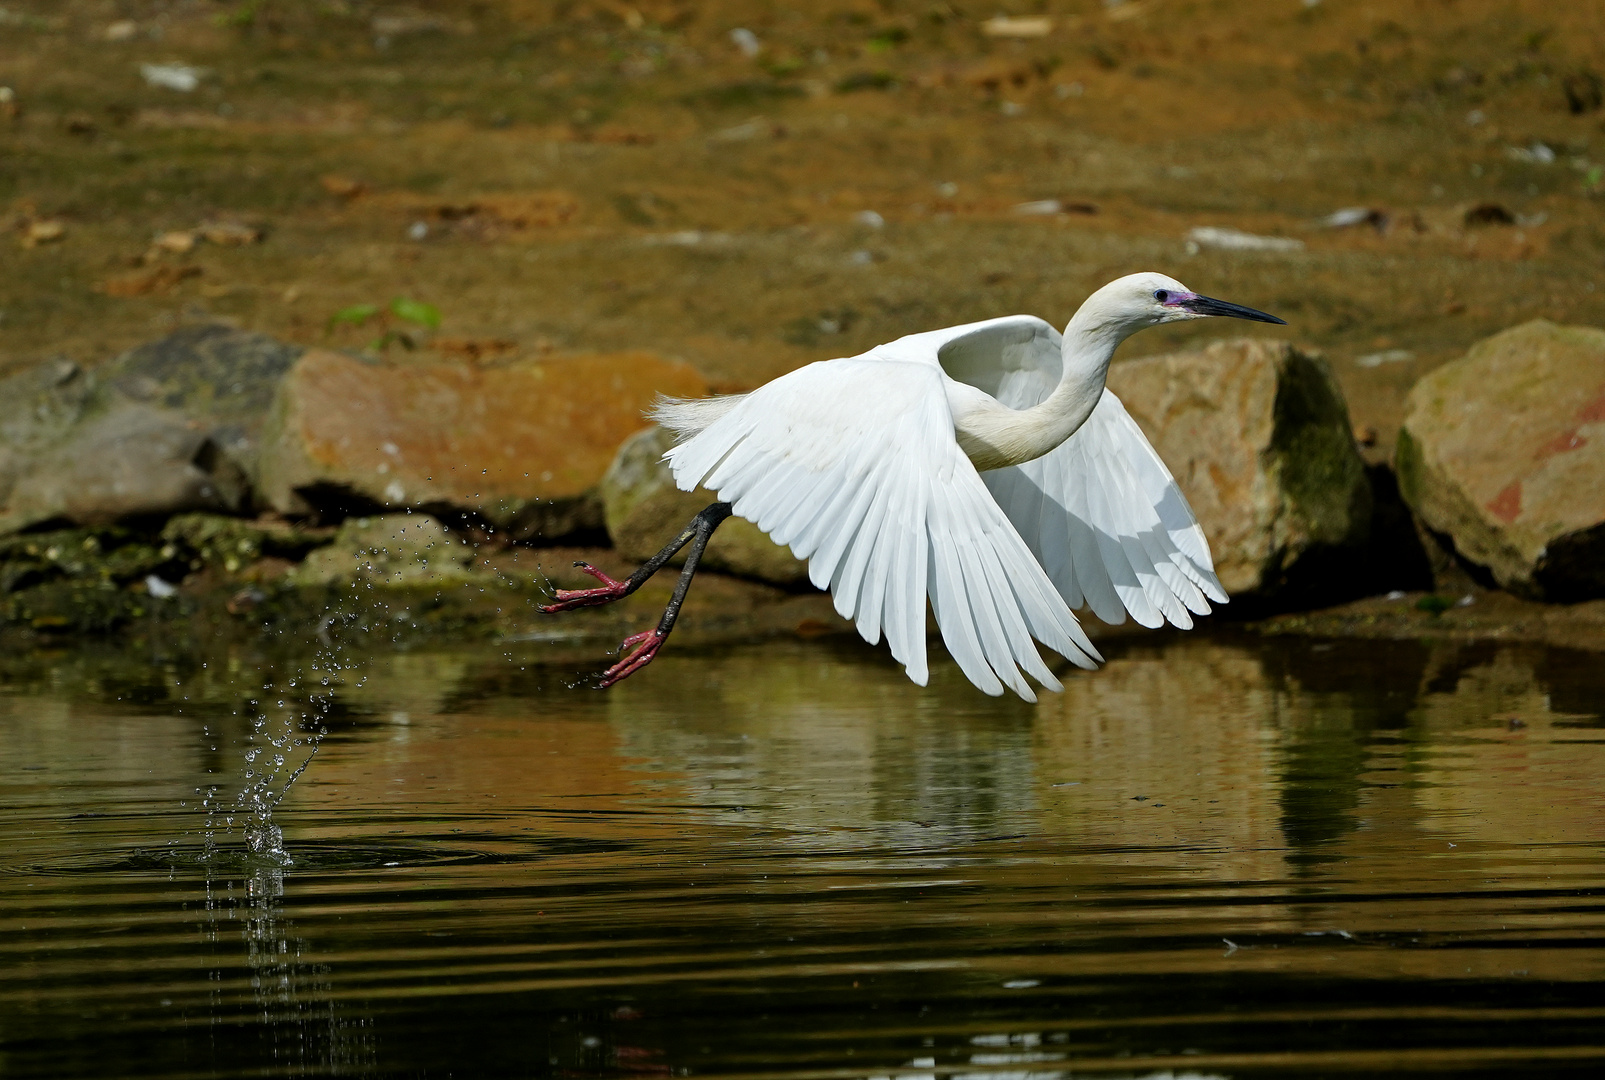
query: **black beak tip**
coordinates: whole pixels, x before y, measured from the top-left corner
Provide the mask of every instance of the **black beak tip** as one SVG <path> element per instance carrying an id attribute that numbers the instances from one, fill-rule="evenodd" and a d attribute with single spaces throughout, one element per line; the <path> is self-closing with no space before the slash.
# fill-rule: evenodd
<path id="1" fill-rule="evenodd" d="M 1203 296 L 1197 296 L 1183 304 L 1186 309 L 1198 314 L 1211 316 L 1230 317 L 1279 325 L 1287 325 L 1285 321 L 1270 314 L 1240 305 Z"/>

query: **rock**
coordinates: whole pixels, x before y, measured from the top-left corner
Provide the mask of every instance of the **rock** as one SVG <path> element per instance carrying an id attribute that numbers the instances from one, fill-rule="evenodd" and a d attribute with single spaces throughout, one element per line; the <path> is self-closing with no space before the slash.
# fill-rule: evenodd
<path id="1" fill-rule="evenodd" d="M 79 525 L 103 525 L 134 517 L 157 516 L 198 509 L 228 510 L 237 508 L 239 478 L 226 472 L 218 478 L 206 468 L 208 436 L 190 425 L 181 413 L 120 400 L 89 416 L 73 428 L 68 439 L 28 460 L 25 474 L 16 479 L 0 519 L 0 533 L 12 532 L 58 518 Z"/>
<path id="2" fill-rule="evenodd" d="M 426 514 L 400 514 L 348 518 L 342 523 L 332 543 L 311 552 L 285 579 L 293 585 L 319 585 L 342 581 L 360 581 L 398 585 L 419 585 L 453 583 L 467 580 L 474 549 L 448 531 L 437 519 Z"/>
<path id="3" fill-rule="evenodd" d="M 1361 555 L 1372 521 L 1372 494 L 1340 389 L 1325 362 L 1283 342 L 1247 339 L 1215 343 L 1199 350 L 1125 361 L 1111 366 L 1108 382 L 1171 470 L 1205 530 L 1221 582 L 1229 594 L 1271 601 L 1333 597 L 1347 589 L 1346 579 Z"/>
<path id="4" fill-rule="evenodd" d="M 260 334 L 235 330 L 218 324 L 183 328 L 157 341 L 134 347 L 95 372 L 100 381 L 129 399 L 164 406 L 198 422 L 218 448 L 251 483 L 257 480 L 259 438 L 279 385 L 305 349 Z"/>
<path id="5" fill-rule="evenodd" d="M 641 415 L 659 393 L 691 397 L 706 393 L 706 382 L 688 365 L 637 352 L 564 358 L 502 367 L 370 363 L 324 350 L 304 354 L 283 384 L 264 438 L 260 492 L 279 512 L 299 513 L 330 504 L 474 513 L 517 538 L 556 537 L 603 524 L 596 489 L 619 443 L 646 424 Z"/>
<path id="6" fill-rule="evenodd" d="M 0 382 L 0 536 L 56 518 L 80 525 L 96 525 L 133 517 L 163 516 L 188 510 L 248 510 L 257 466 L 257 440 L 277 386 L 302 350 L 258 334 L 244 333 L 220 326 L 198 326 L 133 349 L 90 374 L 67 360 L 52 360 Z"/>
<path id="7" fill-rule="evenodd" d="M 165 583 L 178 578 L 186 571 L 182 554 L 171 545 L 152 543 L 148 534 L 116 527 L 54 530 L 0 539 L 0 624 L 27 626 L 36 630 L 62 632 L 106 632 L 149 613 L 149 578 Z"/>
<path id="8" fill-rule="evenodd" d="M 601 483 L 601 496 L 607 530 L 617 550 L 627 557 L 644 562 L 681 531 L 695 514 L 717 498 L 702 488 L 692 492 L 679 491 L 661 455 L 674 444 L 673 434 L 655 425 L 627 439 L 619 450 Z M 807 580 L 807 567 L 786 548 L 774 543 L 752 523 L 740 518 L 730 518 L 717 530 L 705 551 L 703 566 L 785 585 L 794 585 Z"/>
<path id="9" fill-rule="evenodd" d="M 334 529 L 313 529 L 274 519 L 253 520 L 202 512 L 177 514 L 166 522 L 161 531 L 161 539 L 193 555 L 202 562 L 232 575 L 248 569 L 264 557 L 298 561 L 311 551 L 332 541 Z"/>
<path id="10" fill-rule="evenodd" d="M 1410 392 L 1395 459 L 1401 494 L 1429 529 L 1449 537 L 1461 556 L 1488 569 L 1501 587 L 1530 598 L 1565 602 L 1605 596 L 1605 329 L 1561 326 L 1538 319 L 1473 345 L 1466 355 L 1423 377 Z"/>

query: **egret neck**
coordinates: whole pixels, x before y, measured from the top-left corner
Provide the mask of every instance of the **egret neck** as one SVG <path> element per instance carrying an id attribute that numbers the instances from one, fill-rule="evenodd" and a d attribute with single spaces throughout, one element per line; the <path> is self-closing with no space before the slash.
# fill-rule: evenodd
<path id="1" fill-rule="evenodd" d="M 1088 299 L 1071 319 L 1063 334 L 1061 378 L 1057 386 L 1041 404 L 1022 410 L 1006 407 L 987 394 L 961 384 L 953 398 L 956 437 L 961 448 L 980 472 L 1020 464 L 1052 452 L 1083 425 L 1100 399 L 1113 353 L 1124 339 L 1149 323 L 1111 304 L 1100 303 L 1102 290 Z"/>

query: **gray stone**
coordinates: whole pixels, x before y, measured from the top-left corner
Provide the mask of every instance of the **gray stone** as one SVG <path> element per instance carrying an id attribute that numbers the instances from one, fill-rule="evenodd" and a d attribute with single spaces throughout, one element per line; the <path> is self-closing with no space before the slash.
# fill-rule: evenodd
<path id="1" fill-rule="evenodd" d="M 136 346 L 95 372 L 104 387 L 129 399 L 171 409 L 201 423 L 214 443 L 254 485 L 258 474 L 259 436 L 280 383 L 305 349 L 261 334 L 214 324 L 186 327 L 156 341 Z"/>
<path id="2" fill-rule="evenodd" d="M 631 559 L 646 560 L 681 531 L 695 514 L 717 498 L 702 488 L 692 492 L 679 491 L 661 455 L 673 445 L 673 434 L 656 425 L 627 439 L 620 447 L 600 486 L 606 527 L 616 549 Z M 705 552 L 703 566 L 788 586 L 801 583 L 807 579 L 807 566 L 745 519 L 731 518 L 718 529 Z"/>
<path id="3" fill-rule="evenodd" d="M 0 536 L 58 518 L 81 526 L 102 525 L 141 516 L 163 516 L 189 510 L 236 510 L 240 478 L 224 467 L 218 476 L 206 466 L 222 464 L 208 458 L 208 436 L 174 411 L 120 400 L 83 417 L 62 440 L 29 458 L 10 489 L 0 520 Z"/>
<path id="4" fill-rule="evenodd" d="M 278 384 L 303 350 L 262 335 L 215 326 L 188 327 L 123 354 L 92 373 L 67 360 L 51 360 L 0 382 L 0 536 L 56 518 L 79 525 L 98 525 L 128 518 L 163 516 L 189 510 L 241 511 L 250 508 L 259 461 L 258 439 Z"/>
<path id="5" fill-rule="evenodd" d="M 1167 464 L 1199 519 L 1208 540 L 1222 584 L 1230 595 L 1276 600 L 1333 595 L 1361 557 L 1372 520 L 1372 492 L 1352 433 L 1345 400 L 1326 362 L 1282 341 L 1246 339 L 1213 343 L 1202 349 L 1125 361 L 1111 366 L 1109 384 Z"/>
<path id="6" fill-rule="evenodd" d="M 358 581 L 400 586 L 460 583 L 469 579 L 474 550 L 446 529 L 437 519 L 426 514 L 400 514 L 345 519 L 331 544 L 313 551 L 285 579 L 295 585 L 318 585 L 344 581 Z"/>
<path id="7" fill-rule="evenodd" d="M 28 470 L 31 456 L 61 440 L 81 417 L 94 391 L 94 380 L 88 377 L 76 363 L 65 359 L 53 359 L 0 381 L 0 506 L 7 506 L 17 482 Z"/>
<path id="8" fill-rule="evenodd" d="M 1508 330 L 1474 345 L 1465 356 L 1423 377 L 1410 392 L 1395 459 L 1401 494 L 1429 529 L 1449 537 L 1459 555 L 1486 568 L 1503 588 L 1532 599 L 1572 601 L 1605 596 L 1605 329 L 1559 326 L 1540 319 Z"/>

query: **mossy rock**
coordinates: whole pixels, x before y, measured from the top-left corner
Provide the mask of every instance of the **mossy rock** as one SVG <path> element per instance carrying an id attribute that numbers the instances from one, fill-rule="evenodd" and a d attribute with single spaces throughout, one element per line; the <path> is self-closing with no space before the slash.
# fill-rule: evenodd
<path id="1" fill-rule="evenodd" d="M 238 573 L 266 556 L 298 561 L 303 559 L 312 551 L 333 542 L 336 530 L 307 528 L 290 523 L 266 522 L 206 513 L 191 513 L 173 516 L 160 532 L 163 540 L 183 547 L 206 565 L 220 568 L 227 573 Z"/>

